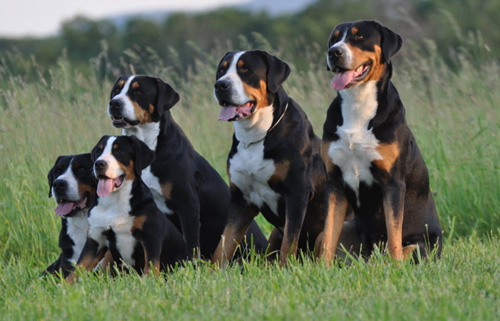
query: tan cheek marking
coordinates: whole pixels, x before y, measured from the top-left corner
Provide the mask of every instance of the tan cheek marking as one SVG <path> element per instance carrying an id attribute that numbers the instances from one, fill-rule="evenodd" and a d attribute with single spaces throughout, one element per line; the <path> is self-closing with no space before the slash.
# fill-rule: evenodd
<path id="1" fill-rule="evenodd" d="M 152 122 L 151 115 L 150 113 L 140 107 L 136 102 L 132 102 L 132 103 L 134 107 L 134 114 L 136 118 L 140 123 L 141 124 L 150 123 Z"/>
<path id="2" fill-rule="evenodd" d="M 83 195 L 88 194 L 91 199 L 92 197 L 90 204 L 92 204 L 93 196 L 94 195 L 96 190 L 94 187 L 88 185 L 80 184 L 79 182 L 78 187 L 78 189 L 79 195 Z"/>
<path id="3" fill-rule="evenodd" d="M 323 141 L 321 145 L 321 157 L 326 168 L 327 173 L 331 173 L 332 170 L 334 165 L 328 153 L 330 145 L 330 142 L 327 142 Z"/>
<path id="4" fill-rule="evenodd" d="M 353 56 L 353 65 L 358 67 L 369 60 L 372 62 L 371 70 L 370 71 L 363 81 L 369 81 L 373 80 L 378 81 L 382 76 L 385 68 L 385 64 L 380 64 L 381 58 L 381 49 L 378 45 L 374 46 L 375 50 L 374 52 L 364 51 L 357 47 L 346 44 L 352 52 Z"/>
<path id="5" fill-rule="evenodd" d="M 151 104 L 150 103 L 149 108 L 148 110 L 150 115 L 152 115 L 154 113 L 155 107 Z"/>
<path id="6" fill-rule="evenodd" d="M 147 218 L 144 214 L 143 216 L 139 216 L 135 218 L 134 218 L 132 227 L 131 228 L 131 232 L 133 232 L 137 230 L 142 230 L 144 223 L 146 220 Z"/>
<path id="7" fill-rule="evenodd" d="M 120 163 L 119 164 L 122 169 L 125 173 L 125 179 L 128 180 L 132 181 L 135 179 L 134 168 L 134 162 L 131 160 L 128 166 L 126 166 Z"/>
<path id="8" fill-rule="evenodd" d="M 172 196 L 171 197 L 173 187 L 171 183 L 167 183 L 165 184 L 161 184 L 161 187 L 162 193 L 165 198 L 165 199 L 170 200 Z"/>
<path id="9" fill-rule="evenodd" d="M 135 89 L 139 87 L 140 86 L 138 82 L 134 82 L 136 83 L 132 84 L 132 88 Z"/>
<path id="10" fill-rule="evenodd" d="M 268 106 L 269 104 L 267 97 L 267 86 L 265 81 L 261 79 L 259 88 L 255 88 L 247 85 L 248 84 L 243 84 L 246 95 L 252 99 L 256 101 L 256 107 L 259 108 Z"/>
<path id="11" fill-rule="evenodd" d="M 374 160 L 374 164 L 379 168 L 383 169 L 387 172 L 390 172 L 396 160 L 399 157 L 400 151 L 398 144 L 395 142 L 391 144 L 380 144 L 376 149 L 378 153 L 382 156 L 382 160 Z"/>
<path id="12" fill-rule="evenodd" d="M 270 177 L 269 181 L 272 182 L 277 182 L 284 181 L 287 175 L 290 165 L 290 161 L 282 161 L 284 162 L 280 162 L 273 164 L 275 165 L 275 169 L 274 174 Z"/>

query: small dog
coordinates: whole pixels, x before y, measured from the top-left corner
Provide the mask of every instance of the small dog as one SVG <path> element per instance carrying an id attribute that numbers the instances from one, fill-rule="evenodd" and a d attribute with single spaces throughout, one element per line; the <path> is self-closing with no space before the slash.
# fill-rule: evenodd
<path id="1" fill-rule="evenodd" d="M 321 253 L 327 264 L 333 259 L 339 242 L 357 253 L 362 247 L 363 255 L 369 255 L 372 251 L 374 244 L 385 243 L 392 258 L 399 261 L 411 256 L 417 257 L 417 247 L 422 258 L 437 246 L 438 257 L 442 246 L 442 233 L 429 183 L 428 171 L 414 137 L 405 120 L 405 110 L 397 91 L 390 79 L 392 75 L 391 57 L 399 51 L 402 45 L 402 38 L 393 31 L 374 21 L 358 21 L 343 23 L 335 27 L 328 41 L 327 68 L 335 73 L 331 86 L 339 93 L 329 107 L 323 133 L 322 157 L 327 169 L 327 205 L 325 210 L 326 220 Z M 343 230 L 343 224 L 348 205 L 354 210 L 354 222 Z"/>
<path id="2" fill-rule="evenodd" d="M 161 269 L 167 269 L 189 257 L 186 244 L 180 232 L 174 225 L 158 208 L 149 189 L 141 179 L 142 170 L 150 165 L 154 157 L 154 152 L 144 143 L 134 136 L 104 136 L 93 149 L 91 155 L 94 162 L 94 173 L 98 180 L 97 189 L 98 198 L 89 213 L 89 229 L 87 239 L 77 264 L 87 270 L 93 269 L 109 248 L 115 262 L 121 267 L 125 264 L 140 273 L 149 274 L 151 265 L 157 275 Z M 73 282 L 74 274 L 70 274 L 66 280 Z"/>
<path id="3" fill-rule="evenodd" d="M 221 108 L 219 120 L 226 121 L 233 121 L 234 127 L 233 143 L 227 161 L 227 169 L 230 182 L 231 200 L 229 210 L 229 216 L 222 238 L 211 261 L 223 267 L 225 261 L 233 256 L 236 246 L 242 239 L 245 232 L 255 216 L 260 212 L 274 227 L 269 242 L 269 251 L 280 250 L 282 265 L 286 264 L 289 254 L 295 255 L 298 249 L 308 251 L 314 248 L 316 238 L 323 229 L 324 224 L 323 203 L 326 174 L 320 155 L 320 140 L 314 133 L 312 126 L 305 113 L 297 103 L 287 95 L 282 85 L 290 73 L 290 68 L 286 63 L 264 51 L 255 51 L 229 52 L 221 60 L 217 68 L 214 95 Z"/>
<path id="4" fill-rule="evenodd" d="M 73 266 L 77 261 L 87 238 L 88 222 L 88 212 L 94 201 L 96 192 L 97 182 L 92 173 L 92 164 L 90 152 L 86 154 L 72 155 L 62 156 L 58 157 L 54 165 L 48 174 L 49 192 L 49 197 L 53 196 L 57 204 L 55 212 L 57 216 L 61 217 L 62 226 L 59 237 L 59 246 L 61 250 L 61 254 L 56 261 L 46 268 L 45 272 L 53 274 L 59 271 L 65 277 L 73 270 Z"/>

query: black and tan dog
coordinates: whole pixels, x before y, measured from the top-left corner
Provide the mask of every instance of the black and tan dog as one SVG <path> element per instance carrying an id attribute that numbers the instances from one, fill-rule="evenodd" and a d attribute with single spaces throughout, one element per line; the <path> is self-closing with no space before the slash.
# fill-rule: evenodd
<path id="1" fill-rule="evenodd" d="M 297 249 L 312 250 L 317 235 L 323 230 L 324 218 L 322 209 L 325 179 L 325 171 L 320 154 L 320 139 L 314 134 L 313 129 L 304 112 L 297 103 L 288 96 L 282 86 L 290 72 L 289 66 L 284 62 L 264 51 L 229 52 L 222 59 L 217 69 L 214 95 L 221 108 L 219 120 L 234 121 L 234 133 L 232 146 L 227 161 L 227 167 L 230 183 L 231 198 L 228 221 L 221 241 L 211 261 L 222 266 L 227 259 L 232 257 L 234 251 L 254 217 L 260 212 L 275 227 L 270 239 L 270 250 L 280 249 L 281 263 L 285 265 L 289 254 L 296 254 Z"/>
<path id="2" fill-rule="evenodd" d="M 67 276 L 77 261 L 87 238 L 88 222 L 88 212 L 94 201 L 96 192 L 97 182 L 92 172 L 93 165 L 90 153 L 85 154 L 59 156 L 48 175 L 49 191 L 49 197 L 53 196 L 57 204 L 55 212 L 57 216 L 61 217 L 61 221 L 62 225 L 59 237 L 59 246 L 61 250 L 61 254 L 56 261 L 46 268 L 45 273 L 52 273 L 61 272 L 63 276 Z"/>
<path id="3" fill-rule="evenodd" d="M 399 35 L 375 21 L 358 21 L 339 24 L 333 31 L 329 39 L 327 60 L 328 68 L 335 73 L 332 84 L 338 95 L 329 107 L 323 133 L 322 157 L 327 169 L 327 199 L 325 231 L 322 248 L 322 256 L 328 262 L 334 257 L 341 235 L 346 209 L 350 205 L 356 215 L 350 230 L 343 229 L 342 238 L 352 240 L 343 245 L 356 251 L 362 247 L 364 255 L 371 253 L 374 244 L 385 243 L 392 258 L 402 260 L 415 254 L 418 247 L 423 258 L 436 247 L 439 256 L 442 243 L 442 234 L 432 194 L 429 187 L 428 171 L 416 142 L 405 120 L 405 110 L 396 89 L 390 80 L 392 73 L 391 57 L 398 52 L 402 45 L 402 40 Z"/>
<path id="4" fill-rule="evenodd" d="M 218 243 L 226 221 L 229 201 L 229 190 L 225 182 L 210 164 L 196 152 L 186 136 L 171 116 L 170 109 L 179 101 L 179 96 L 173 88 L 158 78 L 139 75 L 127 75 L 119 78 L 112 89 L 108 112 L 114 126 L 122 129 L 123 135 L 135 135 L 155 151 L 155 158 L 152 164 L 143 171 L 142 178 L 151 191 L 160 210 L 171 218 L 181 230 L 191 253 L 200 248 L 202 257 L 210 259 Z M 256 251 L 263 251 L 268 241 L 254 221 L 247 234 L 248 239 L 252 238 Z"/>
<path id="5" fill-rule="evenodd" d="M 94 173 L 98 180 L 96 201 L 89 213 L 89 228 L 86 241 L 77 264 L 87 270 L 93 269 L 109 249 L 116 264 L 121 268 L 125 265 L 134 269 L 140 273 L 149 274 L 152 266 L 157 274 L 161 269 L 166 270 L 189 257 L 187 247 L 181 233 L 175 226 L 158 208 L 149 189 L 141 179 L 142 170 L 151 164 L 155 153 L 144 143 L 134 136 L 104 136 L 93 149 L 91 155 L 94 162 Z M 74 274 L 70 274 L 66 280 L 73 282 Z"/>

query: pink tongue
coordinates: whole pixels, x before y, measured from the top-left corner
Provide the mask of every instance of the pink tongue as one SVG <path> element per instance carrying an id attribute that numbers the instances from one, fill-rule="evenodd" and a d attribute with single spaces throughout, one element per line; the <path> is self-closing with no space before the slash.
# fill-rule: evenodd
<path id="1" fill-rule="evenodd" d="M 58 204 L 55 210 L 56 212 L 56 216 L 64 216 L 68 214 L 73 210 L 74 206 L 74 204 L 72 203 L 60 203 L 62 204 Z"/>
<path id="2" fill-rule="evenodd" d="M 344 89 L 346 85 L 353 81 L 355 71 L 353 70 L 347 70 L 349 71 L 342 72 L 338 72 L 336 73 L 332 82 L 332 85 L 335 90 L 340 90 Z"/>
<path id="3" fill-rule="evenodd" d="M 113 186 L 114 184 L 112 179 L 102 179 L 98 181 L 97 191 L 97 195 L 100 197 L 106 197 L 112 192 Z"/>
<path id="4" fill-rule="evenodd" d="M 218 120 L 221 121 L 227 121 L 234 118 L 236 114 L 236 108 L 238 107 L 233 106 L 229 106 L 227 107 L 222 107 L 220 113 Z"/>

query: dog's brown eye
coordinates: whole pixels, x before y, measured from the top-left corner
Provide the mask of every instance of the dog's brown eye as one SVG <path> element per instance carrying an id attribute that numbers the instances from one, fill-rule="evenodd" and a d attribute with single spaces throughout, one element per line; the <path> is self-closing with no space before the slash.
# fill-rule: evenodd
<path id="1" fill-rule="evenodd" d="M 136 90 L 135 93 L 137 95 L 141 95 L 142 93 L 142 91 L 138 90 Z"/>
<path id="2" fill-rule="evenodd" d="M 249 71 L 247 68 L 243 68 L 242 67 L 241 72 L 246 73 Z"/>
<path id="3" fill-rule="evenodd" d="M 360 40 L 364 38 L 364 37 L 360 35 L 356 35 L 355 38 L 355 40 Z"/>

